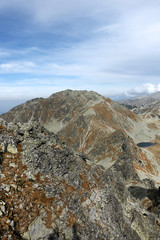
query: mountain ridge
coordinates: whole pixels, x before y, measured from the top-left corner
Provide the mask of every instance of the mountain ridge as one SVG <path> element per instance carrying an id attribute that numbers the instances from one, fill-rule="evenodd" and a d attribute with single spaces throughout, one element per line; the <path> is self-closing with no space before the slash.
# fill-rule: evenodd
<path id="1" fill-rule="evenodd" d="M 118 101 L 120 104 L 124 104 L 138 107 L 143 107 L 143 106 L 152 104 L 157 101 L 160 102 L 160 91 L 153 93 L 149 95 L 147 95 L 136 97 L 129 99 L 122 100 Z"/>
<path id="2" fill-rule="evenodd" d="M 5 114 L 1 115 L 0 122 L 0 179 L 2 184 L 0 190 L 0 239 L 47 240 L 55 239 L 60 240 L 96 240 L 147 240 L 160 238 L 160 196 L 159 191 L 160 181 L 159 130 L 147 125 L 149 122 L 117 103 L 94 92 L 66 90 L 52 95 L 48 99 L 38 98 L 28 101 Z M 145 139 L 145 135 L 155 142 L 155 146 L 144 149 L 137 147 L 135 139 L 136 134 Z"/>
<path id="3" fill-rule="evenodd" d="M 90 123 L 92 119 L 92 121 L 96 122 L 96 119 L 101 119 L 97 126 L 102 125 L 102 129 L 107 122 L 108 126 L 108 131 L 114 131 L 114 128 L 126 130 L 128 135 L 133 138 L 135 142 L 146 141 L 150 139 L 154 139 L 156 132 L 155 132 L 153 137 L 150 133 L 150 130 L 141 118 L 125 108 L 122 107 L 117 103 L 108 98 L 103 97 L 99 94 L 92 91 L 80 91 L 66 90 L 61 92 L 53 94 L 48 98 L 44 99 L 42 98 L 38 98 L 31 100 L 12 109 L 7 113 L 0 116 L 8 121 L 12 121 L 24 123 L 34 119 L 39 122 L 46 127 L 49 131 L 58 132 L 62 129 L 67 127 L 73 120 L 81 122 L 85 119 L 86 122 L 88 117 Z M 142 133 L 138 135 L 134 133 L 136 128 L 140 130 Z M 73 128 L 72 126 L 69 127 Z"/>
<path id="4" fill-rule="evenodd" d="M 142 123 L 141 118 L 112 100 L 92 91 L 77 91 L 67 90 L 58 93 L 52 94 L 48 99 L 38 98 L 29 101 L 14 108 L 5 114 L 0 116 L 7 121 L 19 122 L 24 123 L 33 120 L 39 121 L 47 130 L 54 133 L 58 133 L 60 139 L 66 143 L 70 147 L 86 155 L 90 158 L 99 161 L 110 157 L 107 149 L 102 151 L 105 147 L 105 143 L 112 133 L 118 130 L 125 131 L 132 139 L 135 136 L 139 142 L 141 137 L 154 138 L 148 134 L 150 134 L 150 129 Z M 120 155 L 121 147 L 117 145 L 117 151 L 113 152 L 113 157 Z M 142 133 L 137 137 L 134 128 L 140 128 Z"/>

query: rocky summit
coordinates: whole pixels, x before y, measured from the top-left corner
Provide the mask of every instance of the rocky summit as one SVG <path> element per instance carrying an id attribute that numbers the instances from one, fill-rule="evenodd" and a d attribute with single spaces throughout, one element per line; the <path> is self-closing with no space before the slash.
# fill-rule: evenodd
<path id="1" fill-rule="evenodd" d="M 5 240 L 9 239 L 38 240 L 97 240 L 160 240 L 160 161 L 158 153 L 158 137 L 159 129 L 151 128 L 143 117 L 136 115 L 126 108 L 94 92 L 66 90 L 52 95 L 47 99 L 34 99 L 14 108 L 7 113 L 2 115 L 0 121 L 0 239 Z M 136 145 L 138 139 L 155 139 L 155 146 L 143 149 Z"/>

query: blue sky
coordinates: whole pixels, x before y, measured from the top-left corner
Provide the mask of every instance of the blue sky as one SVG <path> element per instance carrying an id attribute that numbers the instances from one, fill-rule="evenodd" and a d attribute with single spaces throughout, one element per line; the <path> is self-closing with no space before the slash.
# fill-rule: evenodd
<path id="1" fill-rule="evenodd" d="M 127 97 L 154 92 L 160 90 L 160 0 L 138 0 L 83 0 L 79 1 L 73 0 L 34 0 L 30 1 L 24 0 L 0 0 L 0 99 L 1 103 L 6 100 L 13 103 L 36 97 L 47 97 L 53 93 L 59 91 L 66 89 L 83 89 L 96 91 L 103 95 L 113 98 Z"/>

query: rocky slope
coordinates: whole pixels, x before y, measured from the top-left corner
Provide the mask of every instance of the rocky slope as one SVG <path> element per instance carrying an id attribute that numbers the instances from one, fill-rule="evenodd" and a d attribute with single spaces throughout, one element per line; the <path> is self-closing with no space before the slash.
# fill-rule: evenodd
<path id="1" fill-rule="evenodd" d="M 142 96 L 138 98 L 135 98 L 127 100 L 122 100 L 118 102 L 127 107 L 132 108 L 132 111 L 140 117 L 146 125 L 150 128 L 151 132 L 157 132 L 157 134 L 153 136 L 152 141 L 156 142 L 156 144 L 158 139 L 158 145 L 159 143 L 159 137 L 158 137 L 160 134 L 159 130 L 160 128 L 160 92 L 157 92 L 147 96 Z"/>
<path id="2" fill-rule="evenodd" d="M 58 136 L 49 132 L 37 122 L 32 122 L 24 124 L 7 123 L 1 119 L 0 122 L 0 152 L 1 166 L 0 179 L 1 183 L 0 194 L 0 239 L 12 239 L 49 240 L 53 239 L 66 240 L 86 240 L 90 239 L 105 240 L 147 240 L 151 239 L 156 240 L 160 237 L 160 217 L 159 219 L 160 196 L 159 189 L 155 186 L 155 182 L 148 176 L 155 175 L 160 182 L 160 179 L 155 165 L 145 157 L 144 153 L 120 130 L 116 132 L 116 137 L 112 137 L 112 144 L 117 143 L 118 139 L 123 142 L 121 154 L 111 168 L 107 169 L 99 165 L 94 164 L 90 165 L 87 158 L 76 152 L 67 148 L 59 142 Z M 139 172 L 143 172 L 144 180 Z"/>
<path id="3" fill-rule="evenodd" d="M 156 117 L 160 118 L 159 108 L 160 106 L 160 92 L 157 92 L 150 95 L 138 97 L 126 100 L 123 100 L 119 101 L 119 103 L 132 109 L 134 113 L 138 114 L 142 114 L 143 117 L 151 118 Z"/>
<path id="4" fill-rule="evenodd" d="M 143 119 L 117 103 L 94 92 L 82 91 L 75 91 L 67 90 L 52 95 L 46 99 L 41 98 L 32 100 L 25 103 L 14 108 L 7 113 L 0 116 L 7 121 L 11 121 L 25 123 L 34 120 L 38 121 L 48 130 L 54 133 L 58 133 L 60 140 L 65 142 L 67 146 L 86 155 L 89 159 L 106 167 L 110 167 L 117 159 L 120 155 L 123 142 L 116 137 L 117 131 L 121 130 L 133 139 L 136 143 L 144 141 L 150 141 L 154 139 L 156 135 L 160 133 L 160 128 L 150 130 L 150 126 L 143 121 Z M 117 142 L 113 147 L 111 141 L 117 138 Z"/>
<path id="5" fill-rule="evenodd" d="M 49 240 L 53 239 L 62 240 L 106 240 L 158 240 L 160 236 L 160 169 L 159 146 L 160 142 L 158 134 L 156 138 L 157 144 L 153 147 L 142 149 L 137 147 L 132 138 L 137 134 L 154 138 L 158 130 L 150 127 L 138 116 L 116 103 L 94 92 L 68 90 L 53 95 L 46 99 L 34 99 L 13 109 L 2 116 L 6 120 L 0 119 L 0 235 L 0 239 Z"/>

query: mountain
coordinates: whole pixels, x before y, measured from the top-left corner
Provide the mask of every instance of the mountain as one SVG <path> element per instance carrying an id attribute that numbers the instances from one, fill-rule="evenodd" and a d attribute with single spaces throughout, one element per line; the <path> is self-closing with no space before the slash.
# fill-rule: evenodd
<path id="1" fill-rule="evenodd" d="M 97 93 L 90 91 L 75 91 L 67 90 L 51 95 L 48 99 L 37 98 L 20 105 L 14 108 L 5 114 L 1 115 L 2 118 L 9 122 L 9 121 L 25 123 L 34 120 L 38 121 L 48 130 L 55 133 L 58 133 L 60 139 L 66 143 L 68 147 L 87 155 L 92 161 L 98 161 L 105 162 L 105 159 L 116 160 L 120 153 L 123 142 L 117 140 L 117 143 L 111 153 L 109 144 L 112 140 L 112 138 L 116 139 L 116 131 L 120 130 L 124 132 L 133 139 L 135 143 L 153 140 L 160 130 L 159 128 L 151 132 L 149 126 L 144 122 L 142 118 L 136 115 L 124 107 L 115 102 L 110 99 L 104 97 Z"/>
<path id="2" fill-rule="evenodd" d="M 160 102 L 160 92 L 157 92 L 147 96 L 142 96 L 138 98 L 134 98 L 129 100 L 122 100 L 118 102 L 124 106 L 129 107 L 135 113 L 143 119 L 143 121 L 145 121 L 148 127 L 152 129 L 157 129 L 159 133 L 160 124 Z M 158 133 L 157 133 L 158 136 L 160 134 Z"/>
<path id="3" fill-rule="evenodd" d="M 129 105 L 137 107 L 141 107 L 152 106 L 152 104 L 156 104 L 156 103 L 160 102 L 160 91 L 159 90 L 158 92 L 148 95 L 137 97 L 129 99 L 121 100 L 118 102 L 121 104 Z"/>
<path id="4" fill-rule="evenodd" d="M 160 166 L 158 130 L 149 127 L 141 115 L 137 115 L 117 103 L 94 92 L 66 90 L 52 95 L 46 99 L 40 98 L 34 99 L 16 107 L 7 113 L 2 115 L 0 121 L 0 180 L 1 184 L 0 193 L 0 239 L 49 240 L 53 239 L 62 240 L 106 240 L 156 240 L 160 238 L 160 195 L 159 191 L 160 179 Z M 147 137 L 157 141 L 155 146 L 146 149 L 140 148 L 135 144 L 137 139 L 146 139 Z"/>

